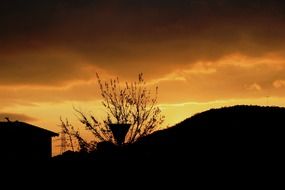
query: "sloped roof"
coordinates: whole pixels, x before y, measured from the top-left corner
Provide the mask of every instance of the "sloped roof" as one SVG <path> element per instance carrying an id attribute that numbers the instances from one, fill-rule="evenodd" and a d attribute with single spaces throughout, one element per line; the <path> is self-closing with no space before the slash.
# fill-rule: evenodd
<path id="1" fill-rule="evenodd" d="M 3 130 L 8 130 L 10 129 L 15 131 L 19 130 L 20 131 L 27 131 L 35 133 L 39 133 L 43 135 L 52 136 L 50 137 L 58 136 L 58 134 L 54 132 L 50 131 L 49 130 L 38 127 L 24 122 L 14 121 L 16 122 L 0 122 L 0 131 Z"/>

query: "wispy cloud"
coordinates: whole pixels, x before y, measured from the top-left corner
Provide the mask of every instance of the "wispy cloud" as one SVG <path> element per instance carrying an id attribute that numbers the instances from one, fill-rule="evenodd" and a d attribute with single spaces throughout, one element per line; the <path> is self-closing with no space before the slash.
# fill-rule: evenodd
<path id="1" fill-rule="evenodd" d="M 284 88 L 285 86 L 285 80 L 277 80 L 273 82 L 273 86 L 278 89 L 279 88 Z"/>
<path id="2" fill-rule="evenodd" d="M 29 122 L 37 121 L 37 119 L 33 117 L 23 114 L 17 113 L 1 113 L 0 111 L 0 121 L 5 121 L 6 119 L 4 118 L 8 118 L 11 121 L 17 121 L 15 120 Z"/>
<path id="3" fill-rule="evenodd" d="M 248 90 L 259 91 L 263 90 L 262 89 L 262 88 L 259 84 L 255 83 L 252 84 L 248 86 L 247 87 Z"/>

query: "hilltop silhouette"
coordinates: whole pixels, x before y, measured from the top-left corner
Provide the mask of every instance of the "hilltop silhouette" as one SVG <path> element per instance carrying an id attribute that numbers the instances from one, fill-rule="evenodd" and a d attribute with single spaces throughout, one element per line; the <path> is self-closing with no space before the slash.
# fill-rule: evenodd
<path id="1" fill-rule="evenodd" d="M 284 132 L 284 123 L 285 109 L 277 107 L 242 106 L 235 106 L 218 109 L 212 109 L 208 111 L 194 115 L 193 117 L 187 119 L 171 128 L 157 132 L 145 138 L 138 142 L 138 146 L 148 146 L 157 157 L 169 157 L 173 159 L 194 158 L 201 159 L 205 157 L 224 156 L 231 158 L 243 158 L 253 156 L 266 156 L 266 154 L 270 154 L 273 156 L 280 153 L 282 151 L 283 147 L 282 141 Z"/>
<path id="2" fill-rule="evenodd" d="M 195 115 L 172 127 L 164 130 L 158 131 L 141 139 L 133 144 L 122 146 L 117 146 L 107 142 L 100 143 L 97 150 L 88 154 L 84 153 L 68 153 L 54 159 L 71 159 L 76 158 L 76 160 L 84 159 L 99 160 L 132 160 L 158 161 L 162 160 L 175 161 L 210 162 L 216 162 L 257 161 L 269 159 L 273 160 L 280 159 L 283 151 L 283 144 L 285 108 L 277 107 L 243 106 L 234 106 L 217 109 L 212 109 Z"/>

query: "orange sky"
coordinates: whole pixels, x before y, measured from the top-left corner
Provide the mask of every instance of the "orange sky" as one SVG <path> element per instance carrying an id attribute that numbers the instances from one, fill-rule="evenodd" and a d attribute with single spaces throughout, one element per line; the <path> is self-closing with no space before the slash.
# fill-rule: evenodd
<path id="1" fill-rule="evenodd" d="M 54 0 L 43 2 L 32 0 L 11 2 L 3 0 L 0 4 L 1 17 L 0 46 L 0 120 L 7 116 L 11 118 L 29 122 L 58 132 L 59 116 L 66 117 L 75 123 L 77 122 L 71 107 L 76 106 L 88 113 L 92 113 L 103 119 L 104 111 L 100 105 L 100 98 L 94 74 L 98 72 L 104 80 L 118 75 L 121 80 L 134 80 L 139 72 L 143 72 L 151 89 L 155 85 L 159 85 L 159 103 L 166 117 L 165 125 L 172 125 L 198 112 L 214 107 L 239 104 L 275 105 L 285 106 L 285 7 L 282 1 L 275 0 L 269 1 L 221 0 L 216 2 L 208 0 L 159 0 L 155 1 L 141 0 L 132 1 L 128 0 L 117 1 L 113 0 L 81 1 Z"/>

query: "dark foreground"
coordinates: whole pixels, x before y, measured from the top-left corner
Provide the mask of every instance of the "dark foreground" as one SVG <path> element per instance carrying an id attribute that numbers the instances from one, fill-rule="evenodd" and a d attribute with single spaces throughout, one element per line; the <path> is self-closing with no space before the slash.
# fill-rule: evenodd
<path id="1" fill-rule="evenodd" d="M 100 144 L 97 151 L 90 153 L 78 153 L 68 152 L 63 155 L 53 158 L 54 161 L 83 161 L 99 164 L 103 162 L 116 163 L 160 163 L 188 165 L 217 165 L 221 164 L 240 165 L 255 165 L 276 164 L 283 161 L 285 116 L 285 109 L 277 107 L 241 106 L 235 106 L 233 107 L 210 110 L 196 115 L 166 130 L 160 131 L 141 139 L 137 143 L 120 147 L 105 142 Z"/>

